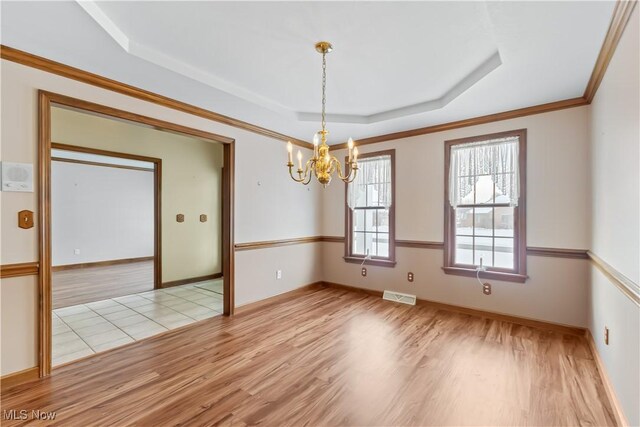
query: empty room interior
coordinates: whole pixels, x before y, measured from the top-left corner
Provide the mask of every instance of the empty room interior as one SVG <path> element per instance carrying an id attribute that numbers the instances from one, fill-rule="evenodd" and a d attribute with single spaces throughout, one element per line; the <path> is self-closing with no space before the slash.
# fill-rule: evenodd
<path id="1" fill-rule="evenodd" d="M 640 15 L 637 0 L 567 1 L 298 1 L 69 1 L 0 1 L 0 136 L 1 140 L 0 345 L 1 425 L 135 426 L 640 426 Z"/>

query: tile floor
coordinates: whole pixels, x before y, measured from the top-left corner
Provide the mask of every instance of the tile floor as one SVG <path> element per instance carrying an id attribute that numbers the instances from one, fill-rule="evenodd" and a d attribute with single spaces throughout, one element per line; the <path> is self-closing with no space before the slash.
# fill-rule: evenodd
<path id="1" fill-rule="evenodd" d="M 66 307 L 53 310 L 52 317 L 53 334 L 52 339 L 52 362 L 54 366 L 138 340 L 172 329 L 221 314 L 223 309 L 222 290 L 223 283 L 222 278 L 178 287 L 156 290 L 94 302 Z"/>

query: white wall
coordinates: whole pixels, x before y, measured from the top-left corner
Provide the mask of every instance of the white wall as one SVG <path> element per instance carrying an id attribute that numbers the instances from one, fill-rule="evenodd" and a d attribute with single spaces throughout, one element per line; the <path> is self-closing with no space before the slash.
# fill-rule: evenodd
<path id="1" fill-rule="evenodd" d="M 2 94 L 1 101 L 1 159 L 8 161 L 37 163 L 37 90 L 42 89 L 230 137 L 236 139 L 236 200 L 235 237 L 236 243 L 259 240 L 274 240 L 290 237 L 318 236 L 322 233 L 320 215 L 315 207 L 319 205 L 320 192 L 317 186 L 304 187 L 291 181 L 286 174 L 286 149 L 284 143 L 270 138 L 136 99 L 7 61 L 0 61 Z M 264 262 L 259 250 L 239 253 L 236 260 L 236 304 L 239 305 L 296 288 L 321 279 L 317 256 L 318 250 L 301 250 L 301 245 L 277 247 L 278 263 Z M 37 329 L 34 317 L 37 312 L 37 281 L 35 277 L 20 277 L 3 280 L 0 286 L 0 317 L 2 321 L 0 358 L 2 362 L 0 374 L 4 375 L 37 365 Z M 37 261 L 37 227 L 27 230 L 19 229 L 15 223 L 16 213 L 23 209 L 37 210 L 37 193 L 4 193 L 0 194 L 2 214 L 0 226 L 2 234 L 0 264 L 7 264 Z M 283 269 L 283 278 L 276 283 L 272 282 L 276 269 Z M 281 172 L 265 165 L 282 165 Z M 261 263 L 259 269 L 254 268 L 258 259 Z M 318 248 L 319 243 L 312 243 L 308 246 Z M 304 150 L 307 157 L 310 151 Z"/>
<path id="2" fill-rule="evenodd" d="M 590 117 L 592 187 L 592 239 L 591 250 L 598 256 L 636 284 L 640 282 L 640 110 L 639 9 L 637 6 L 621 39 L 602 82 L 589 109 Z M 630 425 L 640 425 L 640 308 L 617 288 L 594 266 L 591 270 L 591 291 L 589 313 L 589 327 Z M 603 337 L 605 325 L 610 329 L 610 344 L 605 346 Z"/>
<path id="3" fill-rule="evenodd" d="M 54 161 L 51 170 L 52 253 L 52 262 L 53 266 L 154 256 L 154 172 Z M 81 252 L 76 255 L 76 248 Z"/>
<path id="4" fill-rule="evenodd" d="M 396 239 L 443 242 L 444 232 L 444 141 L 465 137 L 523 128 L 527 128 L 527 245 L 534 247 L 588 249 L 590 215 L 587 107 L 575 108 L 381 143 L 360 147 L 363 153 L 394 148 L 396 152 Z M 397 267 L 369 267 L 368 278 L 361 278 L 358 264 L 346 264 L 342 259 L 344 251 L 341 243 L 325 243 L 324 258 L 325 280 L 379 290 L 392 289 L 417 294 L 419 298 L 524 317 L 583 327 L 587 325 L 588 264 L 586 260 L 527 257 L 529 279 L 523 284 L 493 281 L 492 296 L 483 295 L 476 279 L 444 274 L 442 270 L 443 252 L 437 249 L 397 248 Z M 344 185 L 331 185 L 324 193 L 324 234 L 334 236 L 344 236 Z M 415 283 L 406 282 L 406 274 L 410 271 L 415 273 Z"/>

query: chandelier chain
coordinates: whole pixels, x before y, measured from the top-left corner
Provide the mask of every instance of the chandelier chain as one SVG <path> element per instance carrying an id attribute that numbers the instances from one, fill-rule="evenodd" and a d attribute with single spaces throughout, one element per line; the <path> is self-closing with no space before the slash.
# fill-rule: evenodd
<path id="1" fill-rule="evenodd" d="M 321 123 L 322 131 L 325 132 L 326 122 L 325 110 L 326 102 L 326 54 L 327 53 L 323 52 L 322 57 L 322 119 Z"/>

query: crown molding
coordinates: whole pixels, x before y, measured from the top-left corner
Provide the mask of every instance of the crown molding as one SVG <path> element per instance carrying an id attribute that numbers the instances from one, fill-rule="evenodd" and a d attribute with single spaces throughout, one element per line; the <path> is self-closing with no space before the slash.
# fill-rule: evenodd
<path id="1" fill-rule="evenodd" d="M 601 49 L 597 59 L 589 81 L 585 90 L 583 97 L 589 103 L 591 103 L 597 91 L 615 51 L 630 18 L 633 10 L 637 3 L 637 0 L 617 0 L 610 24 Z"/>
<path id="2" fill-rule="evenodd" d="M 313 145 L 305 141 L 282 134 L 278 132 L 230 117 L 199 107 L 123 83 L 73 67 L 35 55 L 0 44 L 0 58 L 6 60 L 88 84 L 159 105 L 234 127 L 282 141 L 291 141 L 294 145 L 313 150 Z"/>
<path id="3" fill-rule="evenodd" d="M 417 136 L 477 125 L 506 120 L 520 117 L 587 105 L 588 103 L 584 98 L 580 97 L 559 101 L 503 112 L 477 117 L 436 125 L 365 138 L 354 141 L 360 146 Z M 331 148 L 337 150 L 347 148 L 347 143 L 332 145 Z"/>

